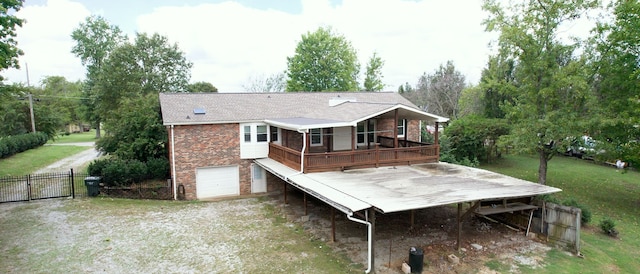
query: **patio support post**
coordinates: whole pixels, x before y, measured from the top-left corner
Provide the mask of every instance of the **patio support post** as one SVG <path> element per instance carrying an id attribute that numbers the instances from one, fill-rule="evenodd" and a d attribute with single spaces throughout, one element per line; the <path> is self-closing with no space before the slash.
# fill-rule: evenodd
<path id="1" fill-rule="evenodd" d="M 287 182 L 284 182 L 284 192 L 283 190 L 284 196 L 284 203 L 287 204 L 288 204 L 287 195 Z"/>
<path id="2" fill-rule="evenodd" d="M 462 224 L 462 203 L 458 203 L 457 218 L 457 242 L 457 251 L 460 251 L 461 249 L 461 244 Z"/>
<path id="3" fill-rule="evenodd" d="M 410 228 L 413 229 L 415 222 L 415 210 L 411 210 L 410 212 L 411 212 L 410 224 Z"/>
<path id="4" fill-rule="evenodd" d="M 336 240 L 335 234 L 336 236 L 335 229 L 336 228 L 335 221 L 335 208 L 333 207 L 331 207 L 331 214 L 332 232 L 331 241 L 333 242 L 337 241 Z"/>
<path id="5" fill-rule="evenodd" d="M 304 215 L 306 216 L 308 215 L 307 200 L 307 196 L 306 192 L 303 192 L 303 196 L 304 210 Z"/>

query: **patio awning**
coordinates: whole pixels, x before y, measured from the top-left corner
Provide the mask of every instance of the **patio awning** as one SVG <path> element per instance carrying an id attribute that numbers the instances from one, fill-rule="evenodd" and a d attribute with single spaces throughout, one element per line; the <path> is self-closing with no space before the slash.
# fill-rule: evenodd
<path id="1" fill-rule="evenodd" d="M 291 169 L 272 159 L 265 158 L 254 161 L 264 167 L 270 172 L 312 195 L 343 211 L 347 210 L 354 212 L 372 207 L 383 213 L 406 211 L 450 204 L 488 200 L 527 197 L 560 192 L 560 189 L 539 184 L 480 169 L 444 163 L 422 164 L 417 165 L 358 169 L 342 171 L 309 173 L 303 174 Z"/>

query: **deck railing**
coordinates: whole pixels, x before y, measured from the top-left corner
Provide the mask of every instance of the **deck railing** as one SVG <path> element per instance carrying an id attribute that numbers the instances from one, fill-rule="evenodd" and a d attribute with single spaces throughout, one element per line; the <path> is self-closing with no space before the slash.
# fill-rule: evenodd
<path id="1" fill-rule="evenodd" d="M 437 162 L 439 159 L 439 146 L 435 145 L 423 144 L 419 146 L 417 142 L 412 142 L 411 146 L 398 148 L 384 148 L 377 145 L 372 149 L 349 151 L 345 151 L 318 153 L 306 153 L 304 159 L 304 173 L 334 170 L 340 170 L 357 168 L 415 164 L 420 163 Z M 300 170 L 300 151 L 295 150 L 271 143 L 270 146 L 269 157 L 295 170 Z"/>

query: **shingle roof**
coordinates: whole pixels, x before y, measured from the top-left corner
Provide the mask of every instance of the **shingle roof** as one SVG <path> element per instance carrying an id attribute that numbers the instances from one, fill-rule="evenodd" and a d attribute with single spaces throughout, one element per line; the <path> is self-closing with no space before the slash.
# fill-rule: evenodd
<path id="1" fill-rule="evenodd" d="M 393 92 L 303 92 L 299 93 L 163 93 L 159 94 L 163 121 L 163 125 L 199 124 L 230 123 L 299 118 L 348 123 L 382 113 L 397 108 L 406 114 L 412 114 L 420 116 L 421 120 L 445 121 L 449 119 L 423 112 L 402 96 Z M 204 110 L 205 114 L 194 114 L 197 108 L 200 113 Z"/>

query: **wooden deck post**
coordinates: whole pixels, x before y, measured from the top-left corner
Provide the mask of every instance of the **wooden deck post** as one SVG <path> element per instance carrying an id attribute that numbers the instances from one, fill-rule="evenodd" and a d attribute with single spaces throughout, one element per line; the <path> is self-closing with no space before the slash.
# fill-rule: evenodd
<path id="1" fill-rule="evenodd" d="M 398 109 L 395 109 L 394 114 L 394 128 L 393 132 L 394 142 L 394 148 L 398 148 L 398 124 L 399 114 Z M 406 132 L 406 129 L 405 130 Z"/>

